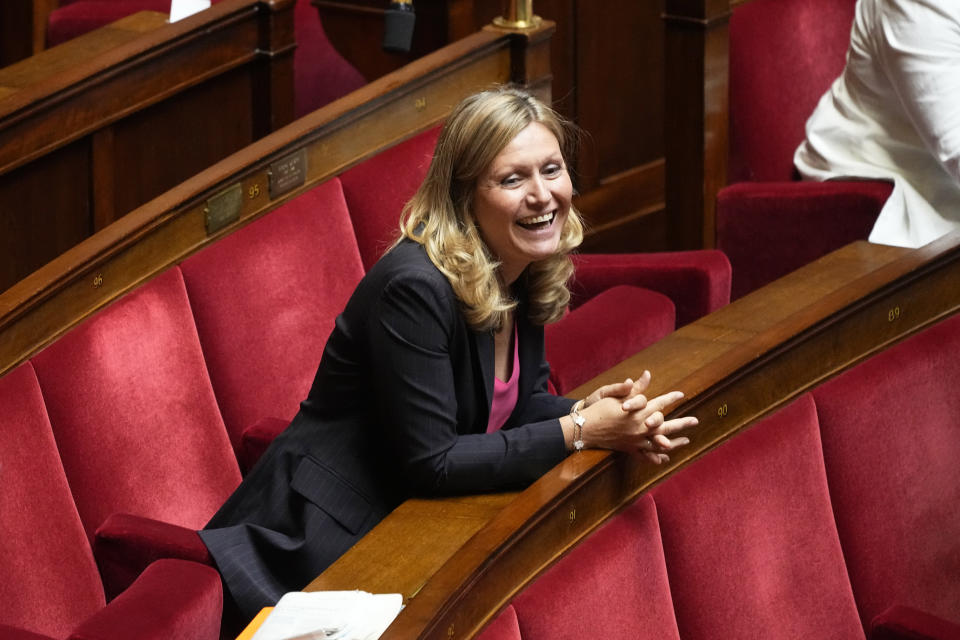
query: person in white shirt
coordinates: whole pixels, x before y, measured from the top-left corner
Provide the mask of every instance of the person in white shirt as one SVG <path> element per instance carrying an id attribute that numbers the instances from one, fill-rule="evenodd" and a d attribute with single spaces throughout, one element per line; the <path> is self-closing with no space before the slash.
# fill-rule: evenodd
<path id="1" fill-rule="evenodd" d="M 860 178 L 893 180 L 894 188 L 869 237 L 870 242 L 916 248 L 960 227 L 960 0 L 858 0 L 845 69 L 821 100 L 806 125 L 806 139 L 795 152 L 794 163 L 804 179 Z"/>

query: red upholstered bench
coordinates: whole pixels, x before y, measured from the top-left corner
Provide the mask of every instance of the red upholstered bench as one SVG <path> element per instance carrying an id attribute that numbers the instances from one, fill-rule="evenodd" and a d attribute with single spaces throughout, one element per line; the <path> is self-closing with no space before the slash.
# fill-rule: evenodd
<path id="1" fill-rule="evenodd" d="M 865 638 L 960 638 L 960 463 L 960 397 L 954 387 L 960 372 L 960 316 L 954 316 L 883 352 L 804 395 L 666 479 L 572 551 L 525 589 L 480 636 L 485 640 L 533 640 L 590 635 L 607 638 Z"/>
<path id="2" fill-rule="evenodd" d="M 219 636 L 222 599 L 220 576 L 210 567 L 179 560 L 161 560 L 151 564 L 125 591 L 107 605 L 103 587 L 82 522 L 71 495 L 47 413 L 47 405 L 32 365 L 27 362 L 0 379 L 0 515 L 0 576 L 0 600 L 0 636 L 8 640 L 36 640 L 73 637 L 127 640 L 134 638 L 188 638 L 216 640 Z M 121 485 L 110 480 L 111 487 L 120 489 Z"/>

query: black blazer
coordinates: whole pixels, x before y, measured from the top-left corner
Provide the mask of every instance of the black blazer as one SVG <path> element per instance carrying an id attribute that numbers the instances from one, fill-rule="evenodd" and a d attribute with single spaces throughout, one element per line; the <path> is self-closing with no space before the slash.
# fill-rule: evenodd
<path id="1" fill-rule="evenodd" d="M 387 253 L 361 281 L 337 322 L 324 351 L 311 391 L 290 426 L 278 437 L 234 493 L 200 533 L 212 555 L 236 604 L 247 617 L 274 603 L 283 593 L 303 587 L 407 497 L 490 491 L 522 487 L 543 474 L 567 455 L 558 418 L 568 413 L 574 401 L 547 393 L 548 366 L 544 359 L 543 329 L 526 321 L 522 300 L 517 315 L 520 361 L 518 404 L 501 431 L 485 434 L 493 394 L 494 346 L 492 333 L 475 333 L 467 324 L 449 282 L 430 261 L 420 244 L 406 240 Z"/>

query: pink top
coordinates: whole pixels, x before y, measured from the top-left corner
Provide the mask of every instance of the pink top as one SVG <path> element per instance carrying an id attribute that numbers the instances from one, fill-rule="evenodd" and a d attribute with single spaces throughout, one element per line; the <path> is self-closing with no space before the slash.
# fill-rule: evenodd
<path id="1" fill-rule="evenodd" d="M 519 358 L 517 329 L 515 325 L 514 338 L 514 352 L 511 378 L 506 382 L 502 382 L 495 375 L 494 380 L 494 392 L 486 432 L 490 433 L 499 430 L 505 423 L 516 406 L 518 397 L 519 379 Z"/>

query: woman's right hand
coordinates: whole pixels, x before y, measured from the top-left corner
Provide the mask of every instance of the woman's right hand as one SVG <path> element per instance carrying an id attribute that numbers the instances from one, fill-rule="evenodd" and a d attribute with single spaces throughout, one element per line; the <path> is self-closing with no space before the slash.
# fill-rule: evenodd
<path id="1" fill-rule="evenodd" d="M 617 385 L 609 385 L 588 396 L 580 412 L 585 421 L 581 431 L 581 437 L 586 448 L 603 448 L 633 453 L 642 452 L 652 463 L 659 464 L 669 461 L 669 452 L 690 442 L 688 437 L 674 435 L 681 431 L 698 424 L 697 417 L 689 416 L 665 420 L 664 415 L 668 409 L 685 397 L 681 391 L 671 391 L 648 400 L 643 394 L 649 384 L 650 374 L 646 372 L 632 385 L 629 380 Z"/>

